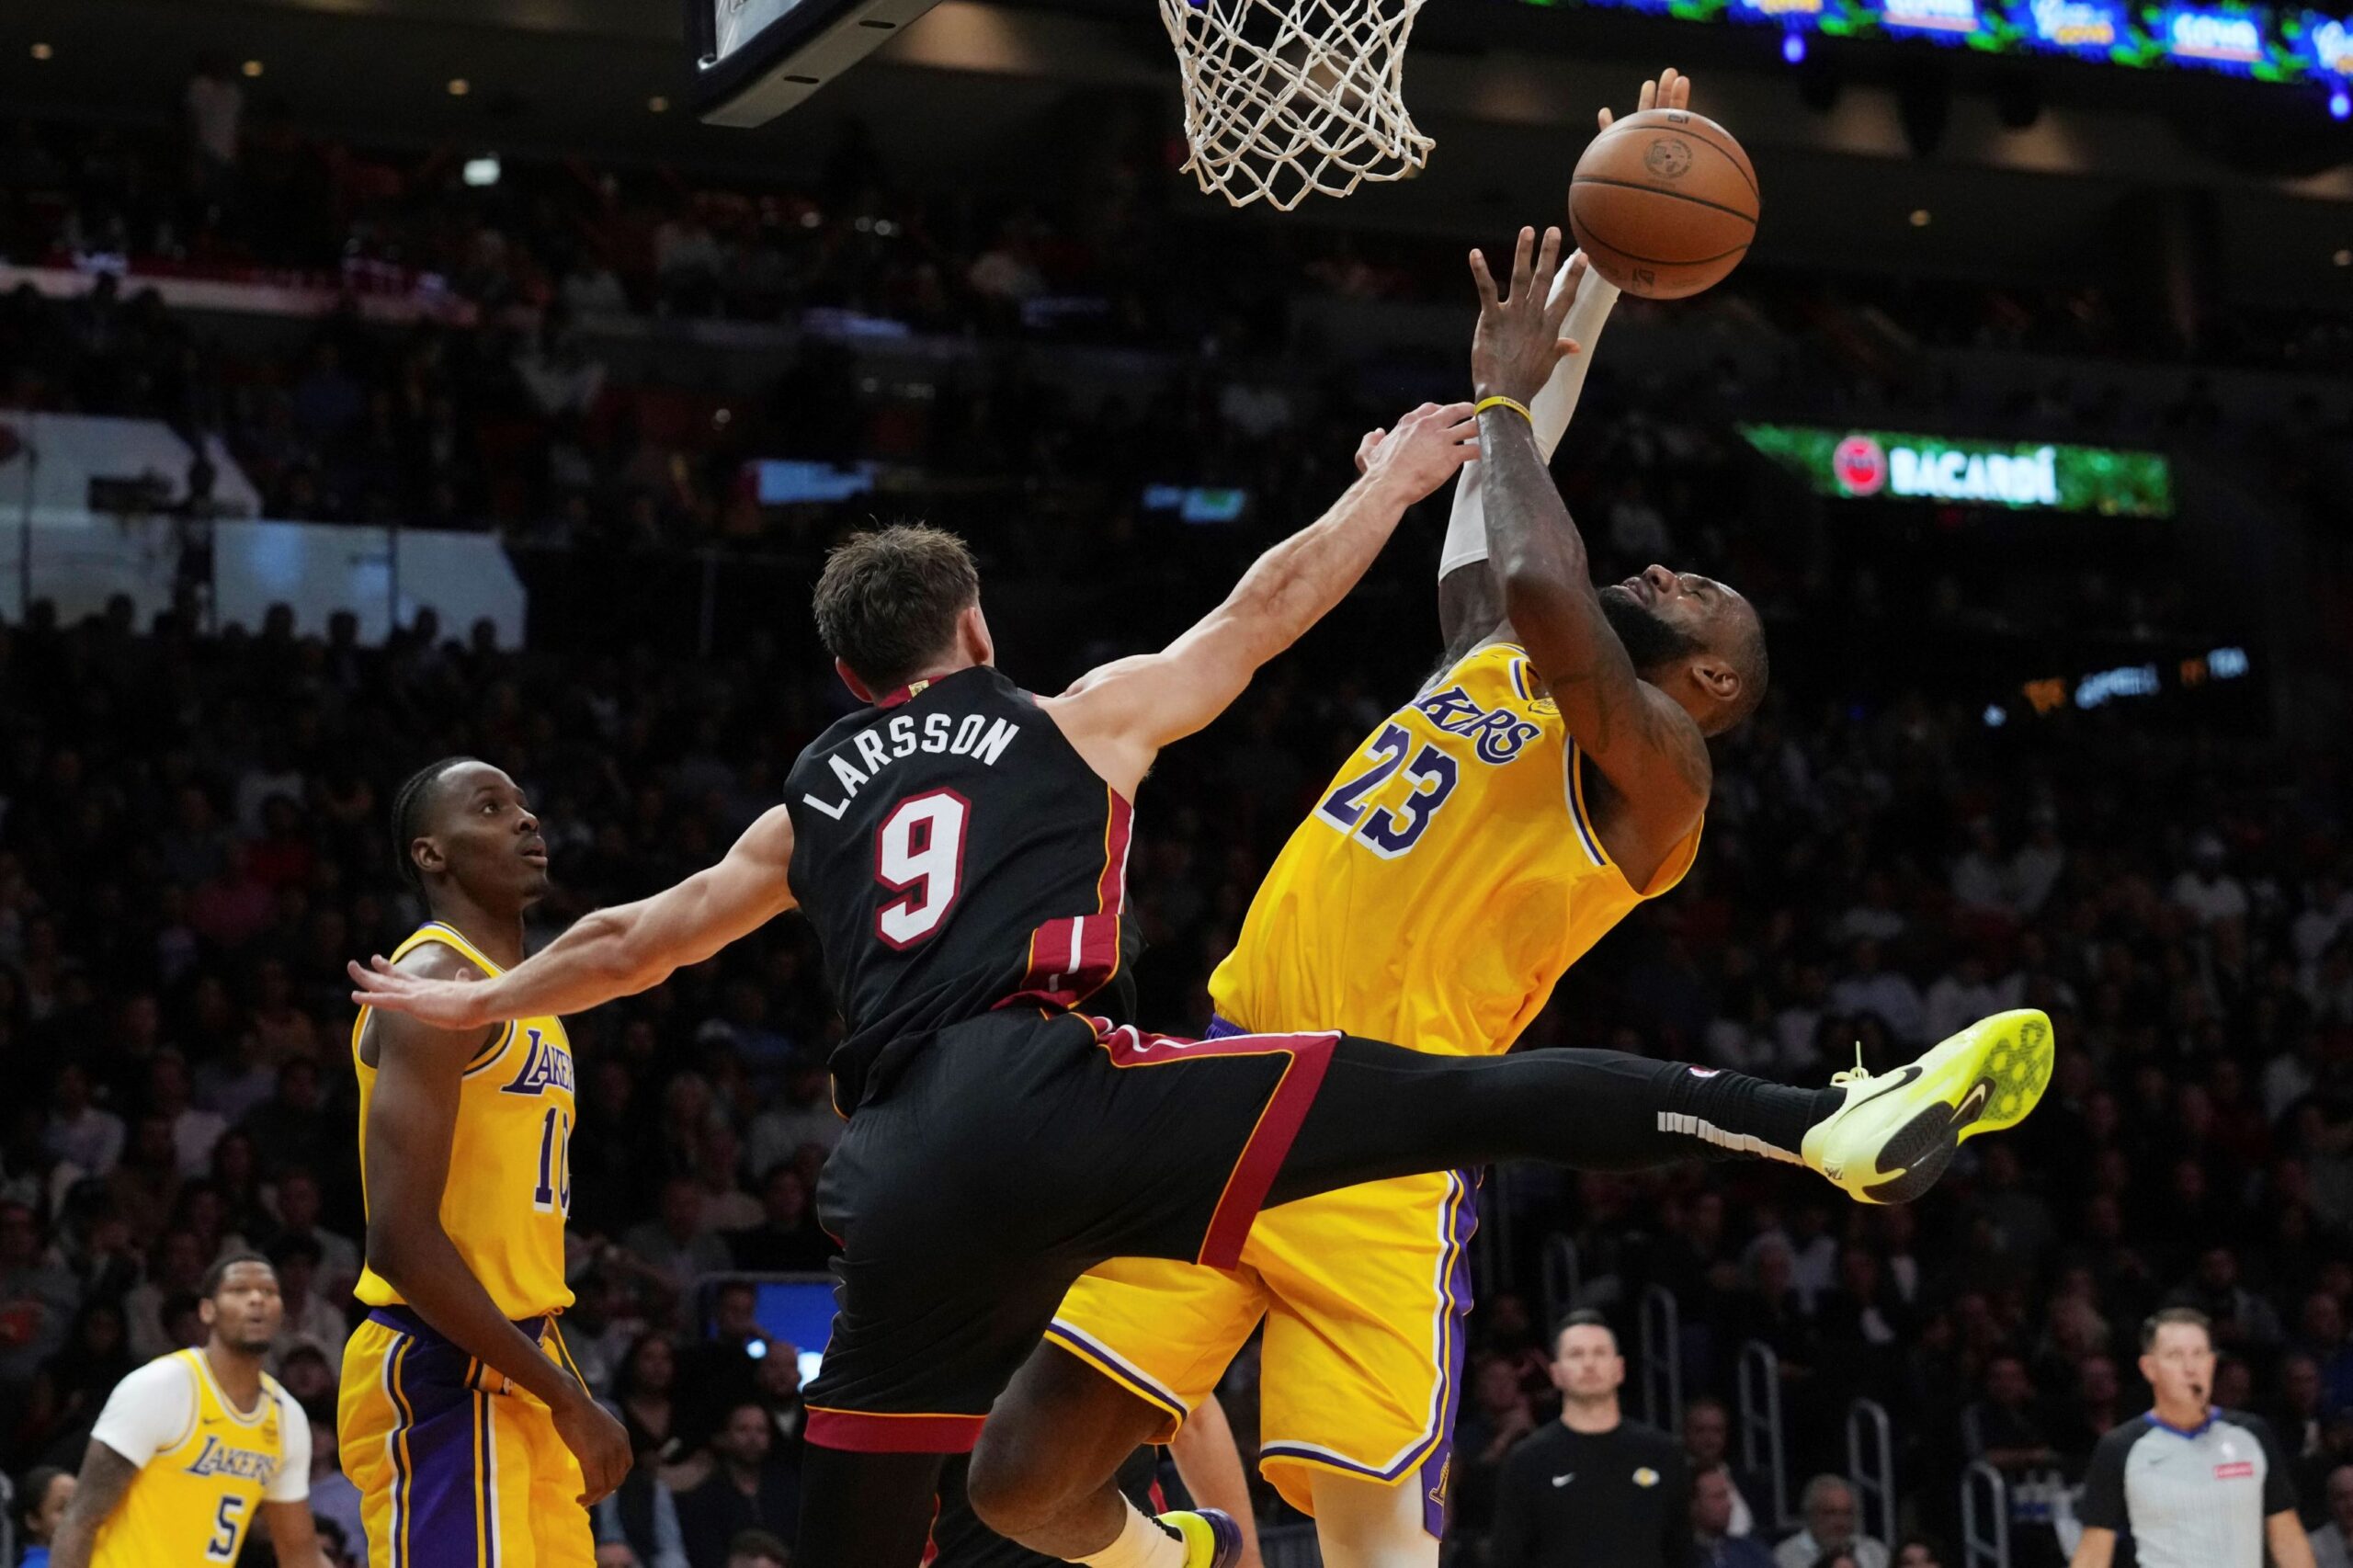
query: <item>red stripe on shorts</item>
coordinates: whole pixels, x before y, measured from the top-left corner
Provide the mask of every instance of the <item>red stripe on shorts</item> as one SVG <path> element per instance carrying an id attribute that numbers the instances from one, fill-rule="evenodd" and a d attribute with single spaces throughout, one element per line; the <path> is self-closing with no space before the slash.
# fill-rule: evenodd
<path id="1" fill-rule="evenodd" d="M 1141 1068 L 1184 1061 L 1220 1057 L 1284 1055 L 1290 1060 L 1234 1165 L 1206 1232 L 1198 1262 L 1211 1267 L 1235 1267 L 1252 1226 L 1320 1088 L 1339 1034 L 1256 1035 L 1239 1034 L 1201 1041 L 1150 1033 L 1093 1017 L 1098 1040 L 1119 1068 Z"/>

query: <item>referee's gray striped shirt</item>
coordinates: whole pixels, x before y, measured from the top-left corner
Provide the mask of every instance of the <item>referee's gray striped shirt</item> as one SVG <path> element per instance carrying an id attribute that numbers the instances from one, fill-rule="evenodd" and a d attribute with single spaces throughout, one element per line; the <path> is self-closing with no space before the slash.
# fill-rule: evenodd
<path id="1" fill-rule="evenodd" d="M 2150 1411 L 2106 1434 L 2093 1453 L 2077 1517 L 2083 1525 L 2131 1535 L 2140 1568 L 2263 1568 L 2265 1520 L 2297 1505 L 2286 1460 L 2267 1422 L 2243 1412 L 2217 1409 L 2196 1429 L 2174 1428 Z"/>

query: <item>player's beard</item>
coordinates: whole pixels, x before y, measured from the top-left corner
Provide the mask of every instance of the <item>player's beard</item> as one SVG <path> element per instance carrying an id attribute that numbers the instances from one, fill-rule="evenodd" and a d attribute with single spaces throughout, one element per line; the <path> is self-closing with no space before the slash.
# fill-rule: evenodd
<path id="1" fill-rule="evenodd" d="M 1605 619 L 1624 647 L 1637 672 L 1646 672 L 1705 651 L 1702 642 L 1672 625 L 1621 585 L 1613 584 L 1598 590 Z"/>

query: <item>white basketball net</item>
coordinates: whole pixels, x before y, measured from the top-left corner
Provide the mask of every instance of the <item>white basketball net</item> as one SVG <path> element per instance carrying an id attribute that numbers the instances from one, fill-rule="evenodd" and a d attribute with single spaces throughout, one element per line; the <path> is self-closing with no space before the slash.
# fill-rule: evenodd
<path id="1" fill-rule="evenodd" d="M 1185 94 L 1190 169 L 1205 193 L 1222 194 L 1236 208 L 1262 199 L 1287 211 L 1313 193 L 1345 198 L 1363 181 L 1404 179 L 1420 172 L 1433 143 L 1414 126 L 1403 98 L 1403 68 L 1408 35 L 1423 0 L 1161 0 L 1162 17 L 1178 54 Z"/>

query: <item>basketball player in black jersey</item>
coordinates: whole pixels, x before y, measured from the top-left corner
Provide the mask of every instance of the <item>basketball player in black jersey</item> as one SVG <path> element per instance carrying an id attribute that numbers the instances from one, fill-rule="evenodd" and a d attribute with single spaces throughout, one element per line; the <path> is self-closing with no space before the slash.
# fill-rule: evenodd
<path id="1" fill-rule="evenodd" d="M 589 915 L 533 960 L 472 985 L 352 966 L 360 1000 L 449 1028 L 529 1014 L 570 1014 L 646 989 L 798 904 L 813 924 L 848 1031 L 832 1059 L 836 1105 L 849 1124 L 821 1180 L 820 1218 L 841 1241 L 835 1329 L 810 1401 L 799 1568 L 912 1568 L 920 1558 L 942 1456 L 972 1449 L 991 1407 L 1080 1272 L 1113 1256 L 1147 1256 L 1231 1266 L 1259 1208 L 1370 1179 L 1530 1157 L 1611 1171 L 1739 1153 L 1811 1165 L 1862 1196 L 1874 1171 L 1916 1193 L 1943 1165 L 1984 1094 L 1956 1087 L 1938 1053 L 1903 1076 L 1813 1091 L 1608 1052 L 1556 1051 L 1485 1061 L 1429 1055 L 1336 1033 L 1176 1040 L 1085 1009 L 1123 1015 L 1136 936 L 1124 909 L 1131 803 L 1160 748 L 1205 726 L 1359 578 L 1404 515 L 1473 456 L 1472 408 L 1417 408 L 1371 448 L 1365 473 L 1323 518 L 1265 553 L 1220 606 L 1165 650 L 1108 664 L 1055 699 L 1031 696 L 998 671 L 971 558 L 953 537 L 926 528 L 892 528 L 854 539 L 830 554 L 815 595 L 818 627 L 846 682 L 868 706 L 830 728 L 794 764 L 786 795 L 717 865 L 651 898 Z M 975 1511 L 998 1532 L 1095 1568 L 1208 1568 L 1232 1560 L 1196 1516 L 1164 1528 L 1107 1486 L 1081 1513 L 1029 1511 L 1064 1482 L 1025 1472 L 1025 1445 L 993 1442 L 970 1476 Z M 1558 358 L 1558 319 L 1532 307 L 1524 241 L 1512 322 L 1534 391 Z M 1099 1456 L 1106 1479 L 1128 1449 Z"/>

